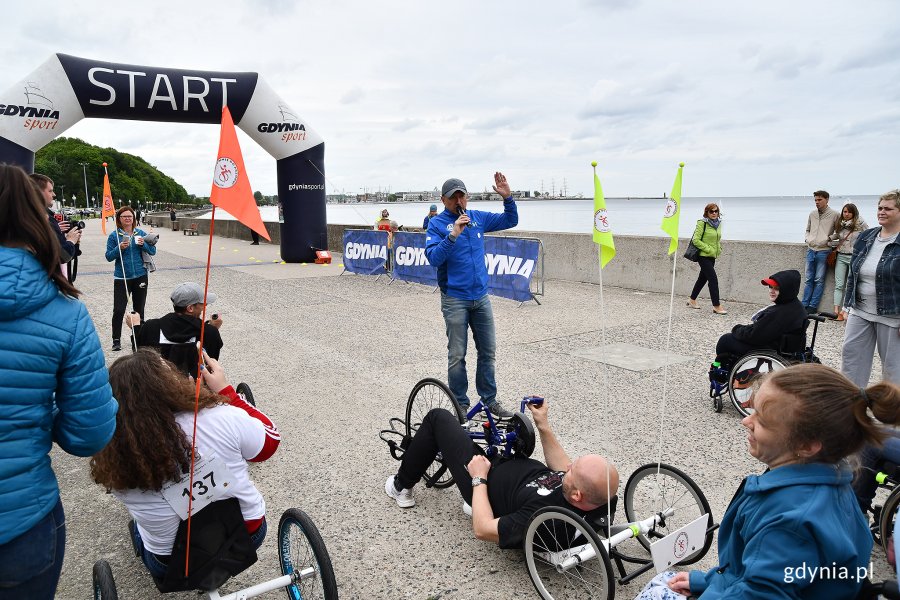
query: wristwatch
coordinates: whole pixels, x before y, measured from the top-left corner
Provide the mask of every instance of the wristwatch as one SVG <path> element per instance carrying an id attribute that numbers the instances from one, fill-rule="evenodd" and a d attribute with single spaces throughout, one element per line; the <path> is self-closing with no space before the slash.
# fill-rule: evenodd
<path id="1" fill-rule="evenodd" d="M 472 480 L 471 484 L 473 488 L 483 484 L 487 485 L 487 480 L 483 478 L 477 477 L 473 477 Z"/>

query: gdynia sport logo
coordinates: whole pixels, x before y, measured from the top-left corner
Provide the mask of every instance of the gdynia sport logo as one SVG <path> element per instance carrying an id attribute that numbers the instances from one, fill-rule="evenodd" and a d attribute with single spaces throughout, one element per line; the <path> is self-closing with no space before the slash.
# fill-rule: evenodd
<path id="1" fill-rule="evenodd" d="M 43 93 L 38 83 L 34 82 L 27 82 L 24 91 L 24 104 L 0 104 L 0 116 L 18 118 L 23 119 L 23 127 L 30 130 L 35 129 L 56 129 L 60 116 L 60 112 L 55 110 L 53 101 Z"/>
<path id="2" fill-rule="evenodd" d="M 262 122 L 257 125 L 257 130 L 261 133 L 282 133 L 281 140 L 286 143 L 292 141 L 299 141 L 306 140 L 307 133 L 305 127 L 293 113 L 284 105 L 278 104 L 278 110 L 282 117 L 283 122 L 279 123 L 271 122 Z"/>

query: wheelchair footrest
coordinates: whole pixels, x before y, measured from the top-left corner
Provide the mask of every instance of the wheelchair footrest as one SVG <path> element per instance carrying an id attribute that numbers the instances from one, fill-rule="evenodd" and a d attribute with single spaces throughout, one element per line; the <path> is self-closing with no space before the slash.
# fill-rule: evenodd
<path id="1" fill-rule="evenodd" d="M 396 460 L 402 460 L 403 454 L 411 442 L 411 438 L 405 434 L 406 428 L 406 422 L 398 418 L 390 418 L 389 423 L 391 428 L 379 431 L 379 437 L 388 445 L 391 456 Z"/>

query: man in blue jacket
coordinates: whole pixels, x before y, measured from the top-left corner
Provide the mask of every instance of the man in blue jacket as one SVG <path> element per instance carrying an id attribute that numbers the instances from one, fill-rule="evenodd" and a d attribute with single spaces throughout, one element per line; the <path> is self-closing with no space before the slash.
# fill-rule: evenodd
<path id="1" fill-rule="evenodd" d="M 485 233 L 513 228 L 518 222 L 517 208 L 505 175 L 495 172 L 493 189 L 504 199 L 504 213 L 494 213 L 476 211 L 466 212 L 468 196 L 464 183 L 460 179 L 450 178 L 443 184 L 441 200 L 446 209 L 429 220 L 426 236 L 426 256 L 431 265 L 436 266 L 438 282 L 441 292 L 441 307 L 445 322 L 448 339 L 448 384 L 456 400 L 465 411 L 470 406 L 465 358 L 467 349 L 468 330 L 471 326 L 477 353 L 476 390 L 482 402 L 498 417 L 509 418 L 513 413 L 502 408 L 496 399 L 495 364 L 496 340 L 492 308 L 488 295 L 488 277 L 485 261 L 484 239 Z"/>

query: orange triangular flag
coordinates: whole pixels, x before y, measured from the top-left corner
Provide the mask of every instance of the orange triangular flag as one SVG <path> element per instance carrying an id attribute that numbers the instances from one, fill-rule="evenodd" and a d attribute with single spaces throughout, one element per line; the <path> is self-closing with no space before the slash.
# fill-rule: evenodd
<path id="1" fill-rule="evenodd" d="M 225 210 L 250 229 L 257 232 L 267 240 L 271 241 L 263 222 L 254 198 L 244 165 L 233 121 L 229 110 L 226 105 L 223 109 L 219 151 L 214 173 L 210 199 L 211 203 Z"/>
<path id="2" fill-rule="evenodd" d="M 112 198 L 107 168 L 107 163 L 103 163 L 104 171 L 103 196 L 103 202 L 101 214 L 101 225 L 104 236 L 106 234 L 106 221 L 108 217 L 115 217 L 115 210 Z"/>

